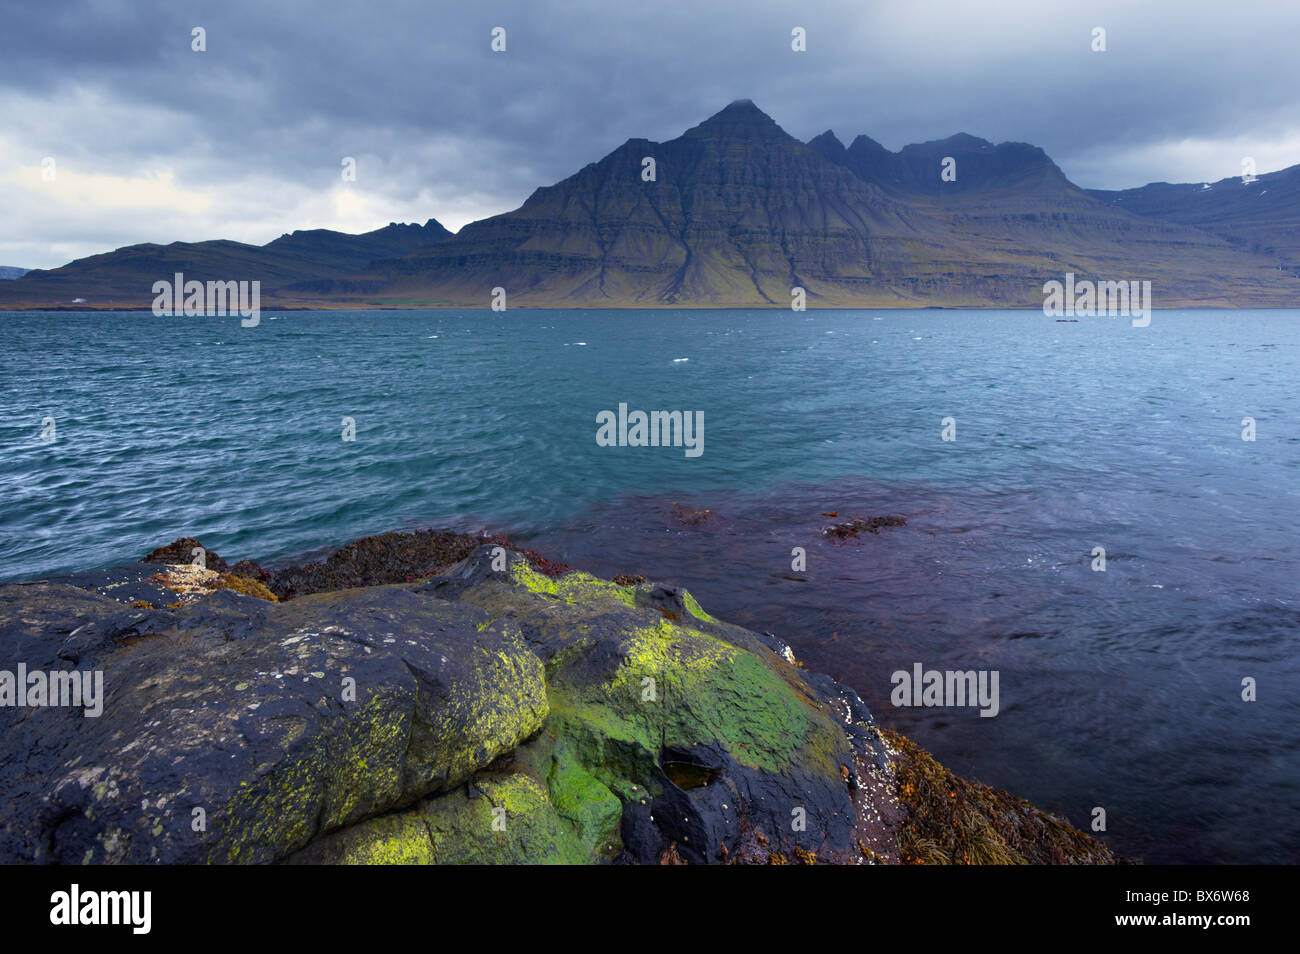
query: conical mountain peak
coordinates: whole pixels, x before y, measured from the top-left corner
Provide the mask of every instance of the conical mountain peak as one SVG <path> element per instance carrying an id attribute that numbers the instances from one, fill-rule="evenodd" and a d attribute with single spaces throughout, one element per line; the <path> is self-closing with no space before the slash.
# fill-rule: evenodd
<path id="1" fill-rule="evenodd" d="M 728 139 L 763 141 L 796 141 L 788 134 L 769 116 L 748 99 L 740 99 L 732 102 L 715 114 L 683 134 L 683 138 Z"/>
<path id="2" fill-rule="evenodd" d="M 841 165 L 845 164 L 846 149 L 842 142 L 835 135 L 832 130 L 828 130 L 809 140 L 807 144 L 811 149 L 823 158 Z"/>

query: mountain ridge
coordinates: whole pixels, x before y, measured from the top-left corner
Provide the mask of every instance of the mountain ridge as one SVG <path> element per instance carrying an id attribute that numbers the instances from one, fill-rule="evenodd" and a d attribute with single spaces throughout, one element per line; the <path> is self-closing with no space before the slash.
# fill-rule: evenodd
<path id="1" fill-rule="evenodd" d="M 1236 247 L 1277 258 L 1285 270 L 1300 271 L 1300 165 L 1252 177 L 1236 176 L 1202 184 L 1157 182 L 1126 190 L 1087 190 L 1089 195 L 1138 215 L 1183 223 L 1220 235 Z"/>
<path id="2" fill-rule="evenodd" d="M 79 259 L 58 268 L 30 270 L 0 292 L 0 307 L 10 307 L 5 300 L 22 299 L 24 295 L 50 300 L 57 296 L 64 305 L 74 298 L 88 298 L 87 305 L 103 307 L 149 307 L 153 281 L 170 280 L 177 271 L 197 280 L 258 280 L 266 284 L 284 284 L 334 272 L 339 268 L 354 269 L 371 261 L 407 253 L 450 237 L 452 233 L 431 217 L 423 225 L 396 223 L 365 233 L 352 234 L 323 229 L 295 230 L 260 246 L 222 239 L 198 242 L 140 243 Z"/>
<path id="3" fill-rule="evenodd" d="M 1279 190 L 1278 201 L 1259 222 L 1236 202 L 1227 227 L 1179 210 L 1186 200 L 1084 190 L 1073 184 L 1041 148 L 1023 142 L 992 143 L 964 132 L 891 152 L 864 134 L 845 147 L 831 129 L 802 143 L 750 101 L 738 99 L 670 141 L 633 138 L 557 183 L 539 187 L 516 209 L 470 223 L 453 236 L 431 219 L 425 226 L 391 226 L 359 237 L 319 230 L 290 232 L 263 247 L 210 243 L 132 246 L 0 286 L 0 307 L 10 307 L 31 289 L 52 291 L 100 306 L 106 291 L 148 307 L 148 279 L 165 278 L 195 250 L 225 273 L 192 277 L 218 279 L 262 278 L 264 304 L 275 307 L 487 307 L 499 287 L 512 307 L 790 307 L 793 288 L 804 288 L 810 307 L 1042 307 L 1042 284 L 1070 272 L 1099 280 L 1152 280 L 1157 306 L 1286 307 L 1300 292 L 1282 233 L 1300 211 L 1300 166 L 1259 177 Z M 101 288 L 76 290 L 77 282 L 100 281 Z"/>

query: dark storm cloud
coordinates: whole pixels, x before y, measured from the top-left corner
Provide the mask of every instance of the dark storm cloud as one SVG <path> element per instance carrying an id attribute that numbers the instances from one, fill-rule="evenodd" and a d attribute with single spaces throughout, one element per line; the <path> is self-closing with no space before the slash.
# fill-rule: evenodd
<path id="1" fill-rule="evenodd" d="M 451 224 L 514 207 L 536 187 L 562 178 L 631 137 L 669 139 L 736 98 L 750 98 L 802 140 L 831 127 L 846 141 L 863 132 L 892 148 L 957 132 L 1041 144 L 1075 182 L 1088 187 L 1127 187 L 1155 179 L 1215 179 L 1239 173 L 1241 155 L 1256 155 L 1261 172 L 1300 161 L 1299 72 L 1291 45 L 1300 31 L 1300 8 L 1268 4 L 999 3 L 993 11 L 966 3 L 448 3 L 380 0 L 364 3 L 255 2 L 185 3 L 174 0 L 89 0 L 71 3 L 10 5 L 0 35 L 1 175 L 7 192 L 47 154 L 85 175 L 106 176 L 74 207 L 51 208 L 48 198 L 18 198 L 0 240 L 0 264 L 52 265 L 62 257 L 135 241 L 227 236 L 259 241 L 310 223 L 373 227 L 388 219 L 437 217 Z M 207 210 L 143 214 L 104 211 L 98 202 L 113 178 L 136 178 L 169 169 L 176 189 L 209 197 Z M 322 197 L 337 189 L 342 156 L 360 160 L 356 196 L 327 206 Z M 490 52 L 490 30 L 506 27 L 508 52 Z M 790 51 L 790 30 L 807 29 L 808 52 Z M 207 53 L 191 52 L 191 28 L 207 30 Z M 1107 52 L 1090 51 L 1091 30 L 1106 28 Z"/>

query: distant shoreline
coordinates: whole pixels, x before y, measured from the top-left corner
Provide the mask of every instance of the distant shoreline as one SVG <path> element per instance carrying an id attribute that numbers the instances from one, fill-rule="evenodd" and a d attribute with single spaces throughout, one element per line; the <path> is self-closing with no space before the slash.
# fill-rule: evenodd
<path id="1" fill-rule="evenodd" d="M 660 311 L 683 310 L 714 311 L 791 311 L 787 305 L 709 305 L 705 304 L 609 305 L 576 304 L 572 305 L 511 305 L 507 311 Z M 1042 312 L 1042 305 L 906 305 L 865 304 L 809 307 L 806 312 L 830 312 L 880 310 L 907 312 L 936 311 L 1017 311 Z M 261 309 L 266 312 L 320 312 L 337 311 L 360 312 L 413 311 L 480 311 L 491 312 L 490 308 L 479 305 L 401 305 L 356 307 L 344 305 L 300 306 L 281 306 L 270 304 Z M 149 306 L 115 306 L 49 305 L 22 307 L 0 304 L 0 313 L 57 312 L 151 313 Z M 1251 305 L 1191 303 L 1153 306 L 1151 311 L 1162 312 L 1194 310 L 1273 311 L 1300 310 L 1300 300 L 1291 305 Z M 191 316 L 196 317 L 233 317 L 228 316 Z M 1104 318 L 1113 316 L 1098 315 L 1093 317 Z"/>

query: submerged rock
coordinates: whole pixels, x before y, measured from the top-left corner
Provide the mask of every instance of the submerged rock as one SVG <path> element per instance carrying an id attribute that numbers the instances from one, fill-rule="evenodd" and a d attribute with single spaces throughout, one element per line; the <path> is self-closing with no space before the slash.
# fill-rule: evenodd
<path id="1" fill-rule="evenodd" d="M 361 538 L 335 550 L 321 561 L 281 568 L 260 577 L 280 599 L 347 588 L 414 582 L 431 576 L 465 559 L 477 548 L 488 544 L 515 549 L 507 538 L 486 533 L 464 533 L 446 530 L 421 530 L 409 532 L 392 532 Z M 533 565 L 548 575 L 558 575 L 572 568 L 553 562 L 530 550 L 521 549 Z"/>
<path id="2" fill-rule="evenodd" d="M 417 582 L 339 590 L 273 603 L 224 588 L 174 610 L 135 609 L 73 585 L 49 583 L 0 586 L 0 648 L 32 669 L 101 669 L 107 698 L 98 719 L 74 709 L 0 708 L 0 727 L 9 743 L 0 759 L 0 782 L 11 796 L 0 805 L 0 862 L 551 863 L 887 862 L 902 860 L 899 839 L 911 810 L 900 798 L 892 747 L 852 689 L 800 670 L 783 641 L 716 620 L 683 589 L 649 582 L 607 582 L 576 571 L 550 577 L 522 554 L 486 543 L 437 576 Z M 1087 860 L 1108 860 L 1101 844 L 1078 832 Z M 452 541 L 428 539 L 430 551 Z"/>
<path id="3" fill-rule="evenodd" d="M 873 516 L 868 518 L 854 517 L 849 521 L 835 524 L 823 530 L 823 534 L 835 542 L 841 543 L 855 539 L 864 531 L 878 535 L 882 527 L 898 527 L 906 525 L 906 518 L 901 516 Z M 837 511 L 822 515 L 838 516 Z"/>

